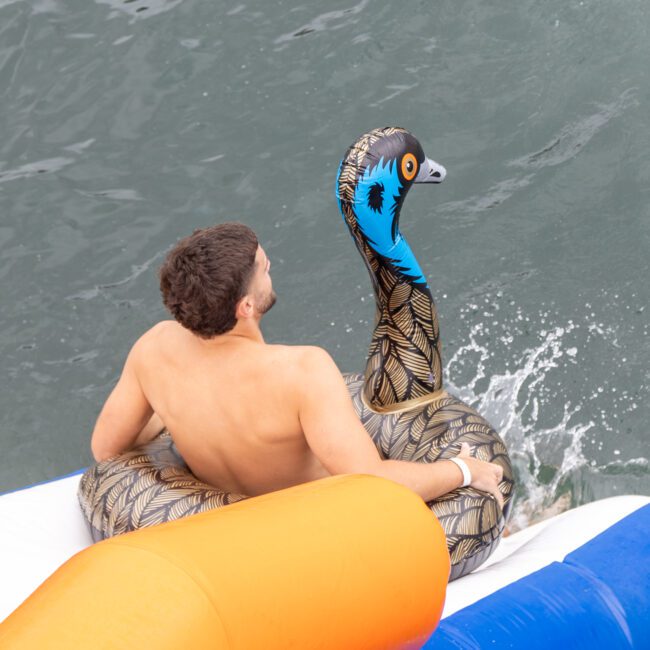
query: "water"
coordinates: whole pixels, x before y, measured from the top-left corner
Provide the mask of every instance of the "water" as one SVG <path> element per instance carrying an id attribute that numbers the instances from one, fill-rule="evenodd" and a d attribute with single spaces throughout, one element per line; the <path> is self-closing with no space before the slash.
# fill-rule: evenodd
<path id="1" fill-rule="evenodd" d="M 446 166 L 449 178 L 439 187 L 414 187 L 405 203 L 401 221 L 438 302 L 447 384 L 478 407 L 505 436 L 519 477 L 514 527 L 570 506 L 621 493 L 650 493 L 648 441 L 649 362 L 650 137 L 647 126 L 650 7 L 643 0 L 521 3 L 336 1 L 331 3 L 246 2 L 238 5 L 192 0 L 0 1 L 0 194 L 1 298 L 0 491 L 67 473 L 90 463 L 89 437 L 98 411 L 117 378 L 131 343 L 164 314 L 155 273 L 171 244 L 194 229 L 233 218 L 253 226 L 272 261 L 278 304 L 263 322 L 267 340 L 325 346 L 345 372 L 362 370 L 373 317 L 370 281 L 337 212 L 333 188 L 338 161 L 356 136 L 379 125 L 405 125 L 420 139 L 427 155 Z"/>

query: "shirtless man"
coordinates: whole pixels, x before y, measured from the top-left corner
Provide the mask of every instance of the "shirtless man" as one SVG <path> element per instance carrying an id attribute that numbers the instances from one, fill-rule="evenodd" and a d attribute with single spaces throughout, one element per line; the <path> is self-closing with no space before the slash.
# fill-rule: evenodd
<path id="1" fill-rule="evenodd" d="M 356 413 L 339 370 L 328 353 L 319 347 L 266 344 L 260 329 L 261 318 L 275 303 L 268 258 L 252 230 L 240 223 L 227 223 L 200 230 L 180 241 L 168 255 L 160 271 L 162 300 L 175 319 L 159 322 L 139 338 L 130 351 L 119 380 L 100 413 L 92 435 L 92 453 L 98 462 L 151 440 L 166 426 L 191 471 L 200 479 L 223 490 L 253 496 L 337 474 L 362 473 L 388 478 L 415 491 L 427 502 L 463 485 L 463 466 L 447 459 L 428 464 L 382 459 Z M 503 475 L 501 466 L 471 458 L 468 446 L 464 444 L 459 455 L 471 475 L 471 486 L 491 494 L 502 506 L 503 498 L 497 486 Z"/>

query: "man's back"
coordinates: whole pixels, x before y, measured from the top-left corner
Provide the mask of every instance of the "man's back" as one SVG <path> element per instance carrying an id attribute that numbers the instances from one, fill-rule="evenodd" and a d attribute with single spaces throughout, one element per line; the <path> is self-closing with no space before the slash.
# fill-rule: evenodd
<path id="1" fill-rule="evenodd" d="M 169 430 L 178 449 L 195 475 L 206 482 L 228 491 L 250 495 L 256 495 L 329 475 L 308 446 L 299 418 L 298 397 L 304 378 L 301 359 L 308 347 L 269 345 L 240 337 L 225 337 L 207 341 L 200 339 L 174 321 L 162 321 L 146 333 L 134 347 L 137 376 L 146 398 Z"/>
<path id="2" fill-rule="evenodd" d="M 176 320 L 160 322 L 140 338 L 131 349 L 120 378 L 103 407 L 93 430 L 91 445 L 95 459 L 102 461 L 144 442 L 154 434 L 160 417 L 192 471 L 201 480 L 227 491 L 253 496 L 334 474 L 365 473 L 385 477 L 405 485 L 429 501 L 465 483 L 490 493 L 502 504 L 498 484 L 502 476 L 502 467 L 471 458 L 467 445 L 461 452 L 462 460 L 439 461 L 432 465 L 389 459 L 383 461 L 355 411 L 341 374 L 330 355 L 318 347 L 266 345 L 260 327 L 261 318 L 276 303 L 270 275 L 270 261 L 253 232 L 243 224 L 227 223 L 196 231 L 176 245 L 159 271 L 163 301 Z"/>

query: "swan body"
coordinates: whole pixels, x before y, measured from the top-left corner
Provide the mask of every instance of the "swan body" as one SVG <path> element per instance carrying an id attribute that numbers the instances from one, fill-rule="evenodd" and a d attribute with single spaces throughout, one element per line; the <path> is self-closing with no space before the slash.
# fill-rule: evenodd
<path id="1" fill-rule="evenodd" d="M 337 175 L 337 195 L 341 212 L 369 270 L 376 296 L 377 314 L 365 374 L 349 374 L 344 377 L 356 410 L 383 457 L 431 463 L 457 454 L 461 442 L 470 442 L 477 458 L 500 463 L 505 470 L 501 488 L 506 503 L 502 512 L 492 498 L 471 488 L 458 489 L 429 504 L 444 528 L 452 562 L 451 579 L 461 576 L 482 563 L 496 547 L 512 504 L 512 470 L 505 445 L 488 423 L 473 409 L 443 389 L 438 319 L 426 278 L 399 228 L 399 215 L 404 198 L 413 183 L 435 183 L 444 180 L 445 169 L 425 157 L 419 142 L 403 128 L 376 129 L 358 139 L 347 152 Z M 80 480 L 78 497 L 94 541 L 233 503 L 246 496 L 228 493 L 199 481 L 190 471 L 166 431 L 150 443 L 90 467 Z"/>
<path id="2" fill-rule="evenodd" d="M 511 464 L 503 440 L 479 413 L 443 388 L 440 334 L 436 309 L 428 283 L 411 249 L 398 227 L 403 200 L 414 183 L 441 183 L 447 174 L 443 166 L 426 157 L 419 142 L 405 129 L 391 127 L 369 131 L 354 142 L 341 161 L 336 182 L 336 193 L 341 214 L 369 271 L 375 294 L 376 319 L 364 375 L 346 375 L 348 388 L 358 415 L 384 458 L 429 462 L 456 456 L 462 442 L 468 442 L 476 458 L 500 464 L 504 471 L 500 488 L 504 496 L 503 512 L 491 497 L 470 487 L 460 488 L 428 504 L 445 529 L 452 562 L 451 579 L 464 575 L 482 563 L 496 548 L 511 509 L 514 483 Z"/>

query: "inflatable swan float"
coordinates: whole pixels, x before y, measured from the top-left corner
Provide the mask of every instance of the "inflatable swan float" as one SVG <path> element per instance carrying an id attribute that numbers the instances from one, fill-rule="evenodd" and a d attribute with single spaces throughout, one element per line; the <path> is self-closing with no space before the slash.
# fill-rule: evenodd
<path id="1" fill-rule="evenodd" d="M 443 388 L 438 318 L 428 284 L 412 252 L 399 229 L 400 212 L 406 194 L 414 183 L 440 183 L 445 177 L 445 169 L 425 156 L 420 144 L 406 129 L 382 128 L 362 135 L 348 150 L 339 168 L 336 187 L 340 211 L 370 272 L 376 299 L 376 321 L 364 374 L 346 374 L 345 379 L 357 413 L 382 455 L 387 458 L 424 462 L 455 457 L 464 441 L 470 444 L 474 457 L 502 465 L 504 472 L 500 488 L 504 498 L 503 511 L 492 497 L 471 487 L 459 488 L 428 504 L 445 531 L 451 562 L 451 580 L 471 571 L 488 558 L 498 544 L 511 509 L 513 492 L 512 467 L 503 441 L 483 417 Z M 153 442 L 90 467 L 81 479 L 78 496 L 95 541 L 136 529 L 191 515 L 242 500 L 246 496 L 223 492 L 196 479 L 176 450 L 166 430 Z"/>

